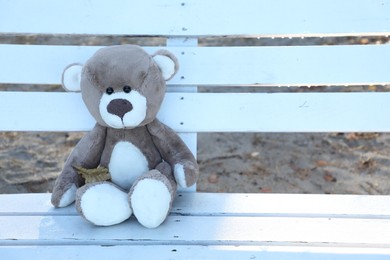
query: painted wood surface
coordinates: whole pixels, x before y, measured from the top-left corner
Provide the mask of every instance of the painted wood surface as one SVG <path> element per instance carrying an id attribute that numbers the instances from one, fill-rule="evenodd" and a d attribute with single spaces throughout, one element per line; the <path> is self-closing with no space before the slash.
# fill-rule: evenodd
<path id="1" fill-rule="evenodd" d="M 294 217 L 310 217 L 355 218 L 360 218 L 383 219 L 390 218 L 390 208 L 386 206 L 390 204 L 390 196 L 368 195 L 341 195 L 301 194 L 252 194 L 210 193 L 180 193 L 176 199 L 172 211 L 172 215 L 211 216 L 244 216 L 248 217 L 255 216 L 270 217 L 274 216 L 279 217 L 285 216 Z M 35 194 L 4 194 L 0 196 L 0 216 L 73 216 L 77 215 L 74 206 L 63 208 L 55 209 L 50 202 L 50 194 L 33 193 Z M 29 198 L 23 200 L 22 197 Z"/>
<path id="2" fill-rule="evenodd" d="M 100 260 L 131 259 L 152 259 L 181 260 L 185 259 L 192 260 L 214 260 L 218 259 L 229 260 L 251 260 L 255 259 L 270 260 L 286 259 L 293 260 L 311 259 L 316 260 L 343 260 L 347 259 L 360 260 L 389 260 L 389 250 L 385 248 L 339 248 L 317 247 L 277 246 L 217 246 L 195 245 L 133 245 L 99 246 L 89 245 L 56 246 L 44 245 L 42 246 L 0 246 L 0 254 L 6 259 L 52 259 L 54 255 L 56 260 L 91 259 L 91 254 L 98 255 Z"/>
<path id="3" fill-rule="evenodd" d="M 255 194 L 225 194 L 183 193 L 178 199 L 172 213 L 164 224 L 156 229 L 147 229 L 139 225 L 134 218 L 113 227 L 96 227 L 87 223 L 71 209 L 53 209 L 50 205 L 49 198 L 50 194 L 25 194 L 0 196 L 1 205 L 5 202 L 9 206 L 0 206 L 0 255 L 12 257 L 29 255 L 33 259 L 41 259 L 60 252 L 59 258 L 78 259 L 84 257 L 95 249 L 105 259 L 113 252 L 112 259 L 119 259 L 127 254 L 140 257 L 158 255 L 163 259 L 181 259 L 185 257 L 191 259 L 222 257 L 226 254 L 228 258 L 253 259 L 259 257 L 266 259 L 278 259 L 283 256 L 292 259 L 367 259 L 385 259 L 390 256 L 390 216 L 386 206 L 390 200 L 387 196 L 341 195 L 336 196 L 322 195 Z M 341 211 L 341 215 L 334 215 L 330 210 L 332 205 Z M 280 216 L 270 216 L 275 212 L 275 208 L 279 208 Z M 307 213 L 319 211 L 320 215 L 314 216 Z M 297 209 L 292 205 L 300 205 Z"/>
<path id="4" fill-rule="evenodd" d="M 222 35 L 281 36 L 287 37 L 329 35 L 385 35 L 390 33 L 390 1 L 386 0 L 319 0 L 315 1 L 307 0 L 276 0 L 270 1 L 246 0 L 242 1 L 206 0 L 156 0 L 138 1 L 118 0 L 114 3 L 96 0 L 63 0 L 59 1 L 39 0 L 0 0 L 0 31 L 8 33 L 79 34 L 90 34 L 103 35 L 107 34 L 132 35 L 206 36 L 211 35 Z"/>
<path id="5" fill-rule="evenodd" d="M 158 116 L 162 121 L 177 131 L 186 133 L 195 132 L 345 132 L 390 132 L 390 93 L 381 93 L 276 93 L 272 94 L 260 93 L 167 93 L 166 97 Z M 0 92 L 0 118 L 7 119 L 0 122 L 0 130 L 5 131 L 88 131 L 94 126 L 95 122 L 89 114 L 82 101 L 80 93 L 16 92 Z"/>
<path id="6" fill-rule="evenodd" d="M 146 244 L 181 244 L 226 245 L 267 245 L 272 243 L 323 246 L 334 246 L 357 247 L 361 246 L 374 247 L 390 247 L 390 219 L 328 218 L 296 217 L 277 217 L 215 216 L 211 217 L 199 216 L 169 216 L 164 224 L 155 229 L 147 229 L 141 225 L 133 218 L 119 225 L 108 227 L 96 227 L 87 223 L 79 216 L 0 216 L 0 240 L 3 245 L 21 245 L 44 244 L 48 242 L 59 245 L 97 245 Z"/>
<path id="7" fill-rule="evenodd" d="M 384 44 L 380 45 L 319 46 L 297 46 L 283 47 L 277 46 L 257 47 L 161 47 L 171 51 L 179 58 L 180 68 L 178 74 L 167 84 L 186 86 L 198 85 L 209 86 L 229 86 L 244 85 L 267 86 L 298 86 L 333 85 L 390 84 L 390 78 L 387 64 L 390 59 L 390 45 Z M 2 70 L 0 77 L 0 83 L 33 84 L 60 84 L 63 70 L 72 63 L 83 63 L 100 47 L 92 46 L 56 46 L 34 45 L 7 45 L 0 45 L 0 66 Z M 154 53 L 159 47 L 147 48 L 148 53 Z"/>

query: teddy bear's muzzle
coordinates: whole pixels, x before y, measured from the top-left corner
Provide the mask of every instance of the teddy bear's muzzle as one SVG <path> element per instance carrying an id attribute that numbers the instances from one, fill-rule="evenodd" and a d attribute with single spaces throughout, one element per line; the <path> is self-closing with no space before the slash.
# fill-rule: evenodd
<path id="1" fill-rule="evenodd" d="M 133 110 L 133 106 L 128 100 L 124 99 L 115 99 L 111 101 L 110 102 L 107 107 L 107 111 L 111 114 L 115 115 L 123 119 L 126 113 L 131 112 L 129 111 Z"/>

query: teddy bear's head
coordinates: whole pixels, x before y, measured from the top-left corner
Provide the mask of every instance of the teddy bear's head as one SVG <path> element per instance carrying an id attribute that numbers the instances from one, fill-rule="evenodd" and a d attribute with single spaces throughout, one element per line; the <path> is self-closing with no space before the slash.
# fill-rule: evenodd
<path id="1" fill-rule="evenodd" d="M 165 81 L 173 77 L 178 69 L 178 63 L 174 55 L 167 51 L 163 50 L 157 51 L 154 55 L 150 55 L 138 46 L 132 45 L 120 45 L 107 47 L 100 49 L 81 67 L 81 65 L 73 65 L 65 69 L 63 76 L 63 84 L 66 89 L 76 90 L 80 89 L 82 94 L 83 99 L 89 111 L 95 119 L 99 125 L 120 129 L 123 128 L 132 128 L 147 124 L 154 120 L 162 102 L 165 94 Z M 81 76 L 79 82 L 76 77 L 81 71 Z"/>

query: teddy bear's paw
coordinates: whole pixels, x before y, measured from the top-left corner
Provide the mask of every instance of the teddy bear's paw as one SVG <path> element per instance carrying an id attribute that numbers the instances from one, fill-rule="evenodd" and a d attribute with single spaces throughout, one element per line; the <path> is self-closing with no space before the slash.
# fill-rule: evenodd
<path id="1" fill-rule="evenodd" d="M 175 164 L 174 167 L 174 176 L 176 181 L 179 186 L 183 188 L 187 188 L 193 185 L 194 185 L 197 180 L 199 172 L 198 167 L 198 166 L 190 161 L 183 161 L 183 162 Z"/>
<path id="2" fill-rule="evenodd" d="M 174 173 L 175 179 L 177 183 L 180 187 L 184 188 L 188 187 L 187 184 L 185 172 L 184 168 L 182 164 L 175 164 L 174 169 Z"/>
<path id="3" fill-rule="evenodd" d="M 70 187 L 61 197 L 58 204 L 55 206 L 60 207 L 65 207 L 71 204 L 75 201 L 77 187 L 73 183 Z"/>
<path id="4" fill-rule="evenodd" d="M 76 204 L 78 210 L 83 217 L 93 224 L 100 226 L 111 226 L 123 222 L 131 216 L 132 212 L 128 201 L 128 197 L 126 193 L 113 184 L 108 182 L 101 182 L 99 183 L 88 184 L 77 190 L 77 196 L 78 200 Z"/>
<path id="5" fill-rule="evenodd" d="M 171 205 L 172 199 L 172 195 L 167 185 L 168 180 L 164 181 L 154 179 L 150 178 L 143 178 L 138 181 L 134 186 L 130 194 L 130 200 L 133 211 L 139 223 L 148 228 L 155 228 L 159 226 L 166 218 L 169 212 Z"/>

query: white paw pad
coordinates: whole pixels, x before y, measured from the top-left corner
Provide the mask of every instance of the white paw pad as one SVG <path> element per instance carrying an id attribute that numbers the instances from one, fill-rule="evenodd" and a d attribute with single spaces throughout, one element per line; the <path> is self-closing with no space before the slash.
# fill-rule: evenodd
<path id="1" fill-rule="evenodd" d="M 152 179 L 143 179 L 137 183 L 131 195 L 131 203 L 134 214 L 139 222 L 144 226 L 148 228 L 155 228 L 159 226 L 166 218 L 169 211 L 172 198 L 170 193 L 166 185 L 160 181 Z"/>
<path id="2" fill-rule="evenodd" d="M 187 187 L 187 185 L 186 181 L 184 168 L 182 164 L 175 164 L 174 169 L 174 176 L 177 183 L 180 187 L 185 188 Z"/>
<path id="3" fill-rule="evenodd" d="M 82 196 L 80 204 L 84 217 L 91 222 L 96 225 L 103 226 L 108 226 L 117 224 L 123 222 L 131 216 L 132 212 L 128 201 L 128 197 L 126 193 L 117 188 L 113 185 L 106 183 L 90 187 Z"/>
<path id="4" fill-rule="evenodd" d="M 75 201 L 77 188 L 73 183 L 72 185 L 63 195 L 60 201 L 58 206 L 61 207 L 65 207 L 69 205 Z"/>

